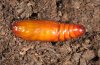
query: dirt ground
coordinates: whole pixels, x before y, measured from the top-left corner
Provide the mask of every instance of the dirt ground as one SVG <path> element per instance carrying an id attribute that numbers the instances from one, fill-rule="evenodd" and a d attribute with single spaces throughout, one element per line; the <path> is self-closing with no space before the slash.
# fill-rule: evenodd
<path id="1" fill-rule="evenodd" d="M 0 65 L 100 65 L 100 0 L 0 0 Z M 11 29 L 12 23 L 18 20 L 22 20 L 23 19 L 50 20 L 54 20 L 58 22 L 63 22 L 70 23 L 81 24 L 85 26 L 86 30 L 86 34 L 83 36 L 77 39 L 70 40 L 62 42 L 50 42 L 32 41 L 27 41 L 17 37 L 13 34 Z"/>

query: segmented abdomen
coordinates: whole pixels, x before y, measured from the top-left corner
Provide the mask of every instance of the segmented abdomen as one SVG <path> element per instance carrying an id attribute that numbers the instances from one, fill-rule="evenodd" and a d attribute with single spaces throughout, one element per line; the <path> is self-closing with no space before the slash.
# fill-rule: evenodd
<path id="1" fill-rule="evenodd" d="M 82 36 L 85 32 L 85 28 L 81 25 L 75 24 L 71 24 L 59 23 L 54 21 L 42 20 L 23 20 L 21 21 L 15 22 L 12 27 L 12 30 L 16 36 L 20 37 L 26 40 L 30 40 L 37 41 L 35 40 L 40 41 L 50 41 L 52 42 L 55 41 L 53 42 L 58 41 L 63 41 L 68 40 L 74 38 L 76 38 Z"/>

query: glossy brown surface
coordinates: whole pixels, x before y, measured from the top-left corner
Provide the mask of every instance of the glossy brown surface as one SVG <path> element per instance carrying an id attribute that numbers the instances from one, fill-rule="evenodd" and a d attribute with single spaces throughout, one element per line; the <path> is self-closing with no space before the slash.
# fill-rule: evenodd
<path id="1" fill-rule="evenodd" d="M 57 41 L 64 41 L 69 39 L 76 38 L 82 36 L 85 32 L 85 28 L 81 25 L 69 24 L 59 23 L 54 21 L 42 20 L 21 20 L 23 21 L 18 21 L 13 24 L 12 29 L 13 33 L 17 36 L 22 38 L 26 40 L 30 40 L 37 41 L 35 40 L 42 41 L 52 41 L 50 42 Z"/>

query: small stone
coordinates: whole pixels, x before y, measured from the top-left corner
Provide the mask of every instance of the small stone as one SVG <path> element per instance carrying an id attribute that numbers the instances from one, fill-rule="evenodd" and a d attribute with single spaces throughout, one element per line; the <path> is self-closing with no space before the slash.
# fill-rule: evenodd
<path id="1" fill-rule="evenodd" d="M 81 55 L 81 53 L 75 53 L 73 57 L 73 59 L 75 62 L 79 62 L 79 59 Z"/>
<path id="2" fill-rule="evenodd" d="M 87 65 L 86 62 L 86 60 L 82 58 L 80 60 L 80 65 Z"/>
<path id="3" fill-rule="evenodd" d="M 72 62 L 67 60 L 67 61 L 64 62 L 63 65 L 74 65 Z"/>
<path id="4" fill-rule="evenodd" d="M 89 61 L 90 60 L 94 58 L 95 56 L 95 54 L 93 50 L 88 50 L 85 52 L 84 53 L 82 57 L 85 59 Z"/>
<path id="5" fill-rule="evenodd" d="M 89 44 L 90 42 L 89 38 L 88 40 L 87 38 L 85 41 L 86 44 Z"/>
<path id="6" fill-rule="evenodd" d="M 78 2 L 75 2 L 73 6 L 74 8 L 79 9 L 80 8 L 80 4 L 82 3 Z"/>

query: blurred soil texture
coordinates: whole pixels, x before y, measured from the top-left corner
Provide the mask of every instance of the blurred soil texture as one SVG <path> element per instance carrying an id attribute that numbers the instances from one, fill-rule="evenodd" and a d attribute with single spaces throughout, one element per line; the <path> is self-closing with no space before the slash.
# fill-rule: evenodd
<path id="1" fill-rule="evenodd" d="M 100 0 L 0 0 L 0 65 L 100 65 Z M 77 39 L 70 40 L 62 42 L 50 42 L 32 41 L 27 41 L 17 37 L 13 34 L 11 29 L 12 25 L 15 21 L 21 20 L 23 19 L 27 19 L 46 20 L 54 20 L 58 22 L 72 23 L 76 24 L 80 24 L 84 25 L 86 29 L 86 33 L 84 36 Z"/>

